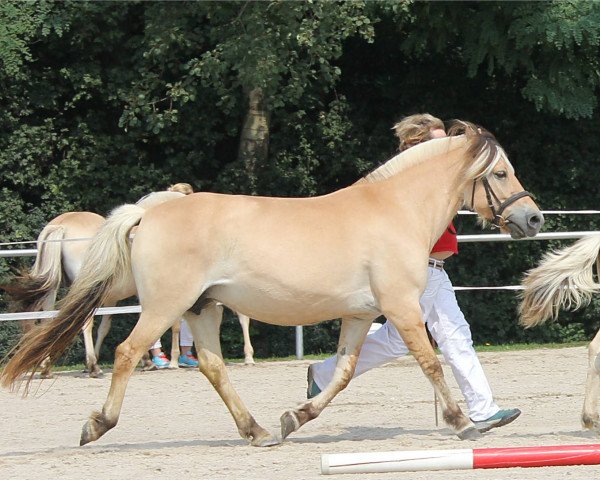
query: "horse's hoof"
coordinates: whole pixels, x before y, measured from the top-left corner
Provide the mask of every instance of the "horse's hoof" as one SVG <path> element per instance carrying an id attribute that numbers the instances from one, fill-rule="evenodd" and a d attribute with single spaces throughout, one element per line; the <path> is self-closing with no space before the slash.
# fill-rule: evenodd
<path id="1" fill-rule="evenodd" d="M 271 436 L 273 435 L 269 435 L 256 439 L 252 440 L 251 444 L 252 446 L 263 447 L 268 447 L 275 446 L 281 444 L 281 440 L 277 439 L 278 438 Z"/>
<path id="2" fill-rule="evenodd" d="M 97 439 L 93 433 L 90 425 L 90 421 L 89 421 L 84 424 L 84 425 L 82 429 L 80 440 L 80 446 L 86 445 L 86 444 L 91 442 Z"/>
<path id="3" fill-rule="evenodd" d="M 462 440 L 476 440 L 482 438 L 483 434 L 478 431 L 476 427 L 472 426 L 467 428 L 456 435 Z"/>
<path id="4" fill-rule="evenodd" d="M 245 360 L 244 363 L 244 365 L 248 365 L 249 366 L 255 365 L 255 361 L 253 360 Z"/>
<path id="5" fill-rule="evenodd" d="M 594 430 L 598 432 L 600 432 L 600 418 L 598 415 L 592 416 L 586 414 L 582 414 L 581 420 L 583 427 L 590 430 Z"/>
<path id="6" fill-rule="evenodd" d="M 97 368 L 90 371 L 89 376 L 89 378 L 102 378 L 104 375 L 103 371 L 101 369 Z"/>
<path id="7" fill-rule="evenodd" d="M 40 376 L 41 379 L 50 379 L 54 378 L 54 377 L 53 373 L 49 372 L 47 373 L 41 373 Z"/>
<path id="8" fill-rule="evenodd" d="M 291 433 L 299 429 L 300 428 L 300 424 L 294 412 L 288 411 L 283 414 L 280 418 L 281 428 L 281 434 L 283 440 Z"/>

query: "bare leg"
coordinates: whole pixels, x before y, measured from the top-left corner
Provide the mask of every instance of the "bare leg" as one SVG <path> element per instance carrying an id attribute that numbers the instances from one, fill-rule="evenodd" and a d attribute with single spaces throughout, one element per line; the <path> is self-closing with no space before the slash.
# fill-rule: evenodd
<path id="1" fill-rule="evenodd" d="M 473 439 L 481 436 L 468 417 L 464 415 L 457 403 L 452 396 L 444 377 L 441 365 L 428 339 L 423 321 L 421 317 L 421 310 L 418 302 L 402 304 L 393 310 L 384 310 L 384 315 L 396 326 L 406 345 L 433 386 L 441 405 L 444 420 L 457 434 L 462 439 Z"/>
<path id="2" fill-rule="evenodd" d="M 310 400 L 284 413 L 280 418 L 282 438 L 286 438 L 291 433 L 297 430 L 304 424 L 318 416 L 337 394 L 347 386 L 353 376 L 360 350 L 374 318 L 360 318 L 350 317 L 342 319 L 341 330 L 338 345 L 336 368 L 332 380 L 323 391 Z"/>
<path id="3" fill-rule="evenodd" d="M 153 313 L 151 307 L 143 311 L 138 322 L 127 339 L 116 348 L 115 361 L 109 394 L 101 412 L 93 412 L 83 428 L 81 434 L 80 445 L 84 445 L 99 438 L 117 424 L 128 381 L 137 364 L 150 345 L 166 331 L 175 321 L 179 321 L 180 313 L 170 318 L 160 313 Z"/>
<path id="4" fill-rule="evenodd" d="M 234 419 L 241 437 L 247 439 L 253 446 L 271 446 L 279 443 L 277 439 L 259 425 L 245 406 L 229 380 L 221 351 L 219 333 L 223 307 L 212 302 L 204 308 L 199 316 L 187 311 L 185 316 L 194 338 L 198 354 L 199 368 L 213 386 L 222 399 Z"/>
<path id="5" fill-rule="evenodd" d="M 251 365 L 255 364 L 254 357 L 253 359 L 254 351 L 251 342 L 249 331 L 250 321 L 249 317 L 238 312 L 237 311 L 238 318 L 242 329 L 244 341 L 244 353 L 245 359 L 244 363 L 247 365 Z"/>
<path id="6" fill-rule="evenodd" d="M 586 384 L 586 391 L 581 420 L 584 427 L 590 429 L 595 429 L 600 431 L 600 416 L 598 410 L 598 399 L 600 396 L 600 330 L 590 344 L 588 348 L 588 368 Z"/>

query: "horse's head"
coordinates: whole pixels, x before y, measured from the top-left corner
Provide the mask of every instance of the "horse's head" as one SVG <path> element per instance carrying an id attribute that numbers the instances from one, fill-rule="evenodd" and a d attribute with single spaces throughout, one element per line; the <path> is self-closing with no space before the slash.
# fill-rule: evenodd
<path id="1" fill-rule="evenodd" d="M 535 236 L 540 230 L 544 222 L 543 215 L 534 201 L 531 194 L 523 189 L 506 154 L 493 135 L 486 130 L 464 122 L 459 122 L 459 131 L 467 136 L 469 141 L 468 152 L 473 159 L 473 163 L 467 168 L 466 176 L 468 182 L 464 192 L 464 203 L 486 221 L 499 228 L 502 233 L 509 233 L 511 237 L 517 239 Z"/>

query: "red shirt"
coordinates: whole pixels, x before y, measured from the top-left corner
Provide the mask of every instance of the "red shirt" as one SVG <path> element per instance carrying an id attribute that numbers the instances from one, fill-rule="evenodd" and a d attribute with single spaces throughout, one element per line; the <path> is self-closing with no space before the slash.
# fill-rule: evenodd
<path id="1" fill-rule="evenodd" d="M 452 252 L 457 255 L 458 251 L 458 245 L 456 231 L 452 221 L 447 228 L 441 236 L 433 247 L 431 253 L 447 251 Z"/>

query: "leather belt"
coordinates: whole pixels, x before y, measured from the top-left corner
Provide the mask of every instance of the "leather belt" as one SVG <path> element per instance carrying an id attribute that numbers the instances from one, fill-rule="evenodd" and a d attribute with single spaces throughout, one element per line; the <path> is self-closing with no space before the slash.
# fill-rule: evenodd
<path id="1" fill-rule="evenodd" d="M 444 268 L 444 261 L 442 260 L 438 260 L 430 258 L 428 262 L 428 266 L 439 270 L 443 270 Z"/>

